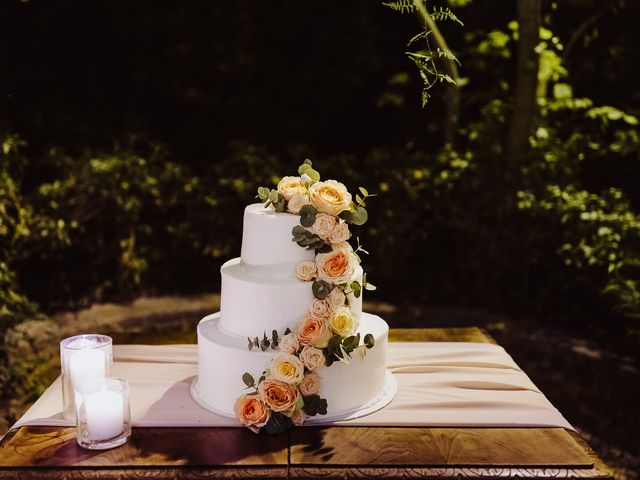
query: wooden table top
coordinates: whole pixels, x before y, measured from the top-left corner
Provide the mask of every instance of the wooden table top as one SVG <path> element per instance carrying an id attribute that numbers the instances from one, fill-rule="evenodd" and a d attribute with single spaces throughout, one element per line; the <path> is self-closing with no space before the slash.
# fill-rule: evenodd
<path id="1" fill-rule="evenodd" d="M 613 478 L 609 469 L 576 433 L 560 428 L 454 428 L 404 427 L 302 427 L 277 436 L 257 435 L 241 428 L 134 428 L 131 440 L 123 446 L 108 451 L 92 451 L 79 448 L 75 438 L 75 427 L 22 427 L 11 431 L 0 441 L 0 479 L 89 478 L 96 479 L 117 478 L 200 479 L 204 477 L 335 478 L 377 477 L 382 478 L 414 477 L 425 478 Z M 496 343 L 479 328 L 449 328 L 445 329 L 391 329 L 389 341 L 456 341 Z"/>

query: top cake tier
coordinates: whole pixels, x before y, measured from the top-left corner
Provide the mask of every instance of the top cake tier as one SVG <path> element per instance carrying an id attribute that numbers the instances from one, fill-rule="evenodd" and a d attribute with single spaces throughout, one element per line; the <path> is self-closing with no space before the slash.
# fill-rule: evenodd
<path id="1" fill-rule="evenodd" d="M 261 204 L 251 204 L 245 208 L 243 226 L 243 232 L 241 252 L 241 259 L 244 264 L 252 266 L 281 266 L 293 272 L 296 264 L 300 261 L 314 259 L 314 251 L 302 248 L 292 241 L 292 228 L 300 223 L 300 217 L 287 213 L 277 213 L 271 208 L 266 208 Z"/>

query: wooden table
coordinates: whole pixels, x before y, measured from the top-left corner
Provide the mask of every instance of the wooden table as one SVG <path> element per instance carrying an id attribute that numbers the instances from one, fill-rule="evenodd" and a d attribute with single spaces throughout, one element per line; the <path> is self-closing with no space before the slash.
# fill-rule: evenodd
<path id="1" fill-rule="evenodd" d="M 122 447 L 106 451 L 88 451 L 77 446 L 74 427 L 23 427 L 9 432 L 0 443 L 0 479 L 74 479 L 78 478 L 107 479 L 155 478 L 162 479 L 201 479 L 205 477 L 341 478 L 364 477 L 390 478 L 407 477 L 456 479 L 469 478 L 613 478 L 609 469 L 575 433 L 559 428 L 440 428 L 418 427 L 303 427 L 278 436 L 257 435 L 241 428 L 134 428 L 131 440 Z M 490 337 L 477 328 L 452 328 L 448 329 L 396 329 L 391 331 L 390 341 L 460 341 L 494 343 Z"/>

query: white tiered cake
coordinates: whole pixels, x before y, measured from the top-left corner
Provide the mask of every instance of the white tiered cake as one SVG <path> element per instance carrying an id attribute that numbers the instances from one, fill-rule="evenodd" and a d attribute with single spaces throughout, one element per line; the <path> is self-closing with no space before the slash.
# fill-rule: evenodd
<path id="1" fill-rule="evenodd" d="M 225 263 L 222 268 L 221 312 L 203 318 L 197 329 L 199 358 L 198 376 L 192 387 L 194 398 L 209 409 L 225 416 L 234 416 L 234 401 L 248 390 L 242 378 L 246 371 L 257 380 L 279 351 L 271 349 L 248 349 L 248 338 L 269 336 L 274 329 L 281 335 L 287 328 L 294 330 L 302 317 L 309 314 L 309 305 L 314 299 L 311 282 L 301 282 L 296 276 L 296 265 L 302 261 L 314 261 L 315 252 L 301 247 L 292 241 L 292 228 L 300 223 L 300 216 L 287 213 L 276 213 L 272 207 L 265 208 L 261 203 L 245 207 L 241 256 Z M 385 368 L 389 325 L 380 317 L 362 312 L 362 298 L 348 294 L 348 305 L 359 322 L 357 330 L 361 337 L 371 334 L 375 340 L 375 347 L 368 350 L 366 356 L 354 356 L 348 364 L 336 361 L 329 367 L 318 368 L 317 373 L 321 380 L 318 395 L 327 400 L 327 418 L 345 417 L 378 402 L 388 380 Z M 362 283 L 362 268 L 358 266 L 352 279 Z"/>

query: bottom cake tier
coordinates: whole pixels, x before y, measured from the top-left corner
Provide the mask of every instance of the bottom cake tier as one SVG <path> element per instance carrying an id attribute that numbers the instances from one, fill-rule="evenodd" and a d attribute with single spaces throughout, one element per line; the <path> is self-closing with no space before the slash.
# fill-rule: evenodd
<path id="1" fill-rule="evenodd" d="M 219 414 L 234 417 L 233 406 L 237 398 L 248 391 L 242 379 L 243 373 L 248 372 L 257 380 L 268 366 L 272 358 L 278 354 L 277 350 L 262 351 L 258 349 L 249 350 L 247 338 L 229 334 L 219 328 L 220 314 L 216 313 L 203 318 L 197 327 L 198 345 L 198 376 L 191 391 L 198 403 Z M 359 332 L 362 337 L 370 332 L 375 337 L 375 346 L 369 350 L 364 358 L 353 358 L 348 365 L 340 362 L 334 362 L 331 366 L 319 368 L 316 372 L 321 376 L 320 397 L 327 399 L 328 406 L 326 418 L 339 418 L 367 408 L 373 411 L 372 406 L 388 403 L 395 392 L 393 385 L 389 388 L 390 376 L 385 371 L 389 327 L 382 318 L 371 314 L 363 313 L 360 318 Z"/>

